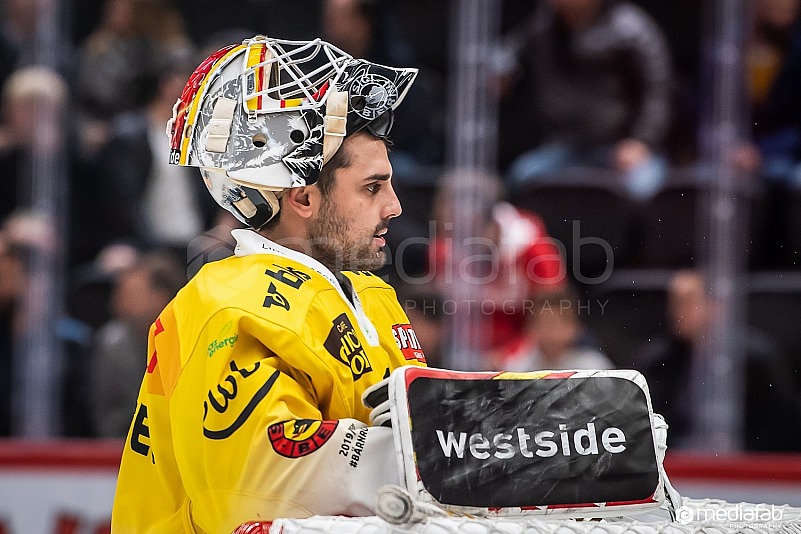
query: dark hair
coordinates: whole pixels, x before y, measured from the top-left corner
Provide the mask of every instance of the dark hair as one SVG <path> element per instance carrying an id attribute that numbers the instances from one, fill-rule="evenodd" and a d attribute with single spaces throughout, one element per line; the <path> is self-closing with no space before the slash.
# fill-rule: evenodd
<path id="1" fill-rule="evenodd" d="M 334 176 L 335 171 L 341 168 L 346 168 L 350 166 L 352 153 L 348 150 L 344 150 L 344 142 L 340 148 L 322 169 L 316 183 L 323 196 L 327 197 L 331 192 L 335 183 Z M 347 136 L 345 140 L 358 135 L 366 135 L 372 138 L 383 141 L 388 152 L 392 146 L 392 142 L 390 138 L 385 136 L 377 136 L 373 134 L 366 128 L 364 128 Z"/>
<path id="2" fill-rule="evenodd" d="M 335 173 L 337 169 L 350 167 L 351 161 L 351 155 L 350 151 L 345 149 L 345 144 L 343 140 L 343 143 L 333 156 L 322 168 L 319 174 L 316 184 L 320 191 L 323 197 L 328 197 L 333 189 L 335 181 Z"/>

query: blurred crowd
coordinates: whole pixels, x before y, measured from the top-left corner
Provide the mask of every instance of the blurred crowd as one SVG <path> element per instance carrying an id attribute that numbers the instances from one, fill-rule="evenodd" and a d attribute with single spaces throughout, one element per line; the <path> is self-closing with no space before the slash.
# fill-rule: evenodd
<path id="1" fill-rule="evenodd" d="M 63 354 L 59 372 L 59 435 L 121 437 L 127 432 L 136 396 L 134 376 L 143 372 L 147 329 L 161 309 L 202 264 L 233 253 L 229 230 L 239 224 L 211 201 L 197 170 L 169 165 L 165 126 L 184 84 L 196 65 L 216 49 L 260 33 L 287 39 L 323 38 L 355 56 L 381 63 L 419 67 L 419 78 L 393 128 L 394 183 L 406 213 L 392 224 L 387 239 L 394 260 L 383 272 L 397 289 L 432 365 L 446 364 L 449 319 L 473 305 L 484 368 L 513 370 L 636 367 L 651 383 L 655 409 L 665 413 L 679 447 L 692 414 L 684 390 L 692 352 L 705 335 L 708 283 L 698 269 L 701 254 L 683 231 L 700 218 L 694 195 L 715 180 L 702 166 L 699 135 L 708 93 L 704 71 L 704 3 L 691 0 L 501 0 L 503 34 L 485 72 L 499 109 L 498 168 L 466 176 L 445 168 L 448 122 L 450 2 L 435 0 L 233 0 L 73 0 L 62 7 L 66 31 L 52 66 L 35 64 L 37 1 L 4 0 L 0 27 L 0 332 L 0 436 L 19 434 L 20 345 L 36 330 L 24 308 L 33 291 L 33 258 L 58 252 L 66 273 L 55 329 Z M 747 270 L 796 270 L 801 247 L 801 97 L 801 0 L 751 0 L 739 57 L 742 75 L 737 94 L 741 123 L 727 160 L 750 209 Z M 801 451 L 801 435 L 784 432 L 781 420 L 801 417 L 801 357 L 781 340 L 759 331 L 742 333 L 747 347 L 746 448 Z M 603 317 L 618 303 L 597 298 L 600 275 L 612 268 L 616 267 L 658 268 L 664 271 L 658 320 L 622 354 L 605 337 Z M 466 269 L 453 254 L 454 214 L 465 188 L 479 201 Z M 65 206 L 60 224 L 42 209 L 34 170 L 56 153 L 62 183 L 55 194 Z M 457 284 L 468 284 L 473 300 L 456 302 L 452 297 Z M 40 118 L 56 122 L 63 135 L 51 140 Z M 678 221 L 676 227 L 665 227 L 659 205 Z M 679 193 L 681 203 L 655 204 Z"/>

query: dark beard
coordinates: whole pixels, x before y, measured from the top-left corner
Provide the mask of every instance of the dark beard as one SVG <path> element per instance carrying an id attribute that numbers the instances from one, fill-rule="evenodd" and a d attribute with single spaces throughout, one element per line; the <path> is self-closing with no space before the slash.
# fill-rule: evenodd
<path id="1" fill-rule="evenodd" d="M 348 222 L 337 214 L 333 203 L 324 200 L 317 220 L 310 231 L 309 240 L 310 256 L 318 261 L 334 272 L 345 270 L 364 270 L 371 271 L 379 269 L 386 263 L 386 255 L 382 249 L 378 253 L 372 252 L 372 238 L 367 242 L 355 242 L 348 239 Z"/>

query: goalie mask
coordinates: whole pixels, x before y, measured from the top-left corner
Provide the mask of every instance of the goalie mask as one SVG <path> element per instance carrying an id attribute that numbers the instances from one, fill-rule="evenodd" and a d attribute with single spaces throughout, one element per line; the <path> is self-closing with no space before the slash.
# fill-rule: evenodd
<path id="1" fill-rule="evenodd" d="M 354 58 L 325 41 L 288 41 L 257 36 L 238 45 L 230 45 L 212 54 L 197 67 L 185 86 L 166 130 L 171 140 L 170 164 L 199 167 L 205 183 L 216 202 L 246 224 L 258 230 L 278 213 L 278 199 L 284 189 L 314 184 L 322 168 L 338 150 L 345 137 L 366 128 L 376 137 L 387 138 L 392 127 L 394 110 L 399 105 L 416 77 L 417 69 L 397 69 Z"/>

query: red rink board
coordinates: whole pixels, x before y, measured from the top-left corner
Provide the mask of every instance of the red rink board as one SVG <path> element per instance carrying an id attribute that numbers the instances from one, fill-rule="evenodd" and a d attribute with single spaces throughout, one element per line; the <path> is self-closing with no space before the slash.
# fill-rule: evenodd
<path id="1" fill-rule="evenodd" d="M 35 469 L 76 469 L 105 470 L 118 471 L 124 443 L 120 440 L 76 440 L 32 441 L 17 439 L 0 439 L 0 468 Z"/>
<path id="2" fill-rule="evenodd" d="M 680 480 L 735 482 L 781 482 L 801 484 L 801 454 L 746 453 L 730 455 L 722 455 L 669 451 L 665 461 L 665 468 L 671 479 Z M 35 469 L 104 469 L 117 471 L 124 443 L 120 440 L 70 440 L 32 441 L 17 439 L 0 439 L 0 468 Z"/>
<path id="3" fill-rule="evenodd" d="M 719 456 L 712 454 L 673 452 L 669 451 L 664 462 L 665 469 L 671 480 L 689 479 L 697 481 L 728 481 L 732 482 L 793 483 L 801 484 L 801 454 L 782 454 L 754 453 Z"/>
<path id="4" fill-rule="evenodd" d="M 114 485 L 124 440 L 59 440 L 36 442 L 14 439 L 0 439 L 0 532 L 24 532 L 63 533 L 65 523 L 78 525 L 78 532 L 105 532 L 110 516 Z M 665 464 L 667 472 L 677 489 L 686 496 L 722 498 L 731 502 L 741 501 L 799 505 L 792 499 L 801 499 L 801 454 L 744 454 L 720 456 L 669 451 Z"/>

